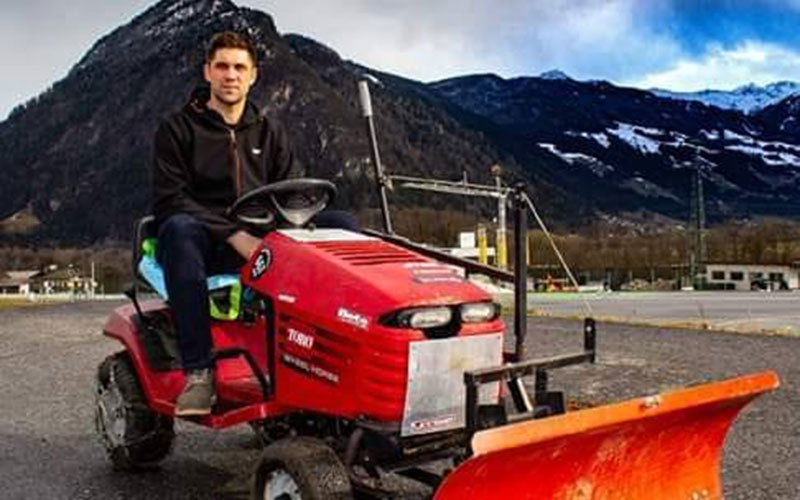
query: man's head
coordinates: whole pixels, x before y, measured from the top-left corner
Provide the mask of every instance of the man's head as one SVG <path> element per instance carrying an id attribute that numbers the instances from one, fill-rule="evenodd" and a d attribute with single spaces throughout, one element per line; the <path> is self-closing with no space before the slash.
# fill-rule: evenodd
<path id="1" fill-rule="evenodd" d="M 227 31 L 216 34 L 212 37 L 207 51 L 204 72 L 205 79 L 210 85 L 212 99 L 229 106 L 235 105 L 245 100 L 250 89 L 257 77 L 257 54 L 252 42 L 246 37 L 234 32 Z"/>

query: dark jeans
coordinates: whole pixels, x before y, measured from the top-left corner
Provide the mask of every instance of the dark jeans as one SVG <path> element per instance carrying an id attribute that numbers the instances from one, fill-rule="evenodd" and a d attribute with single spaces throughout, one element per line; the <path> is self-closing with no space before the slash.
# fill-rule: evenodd
<path id="1" fill-rule="evenodd" d="M 209 275 L 225 273 L 238 273 L 244 261 L 227 242 L 214 240 L 204 226 L 195 218 L 187 214 L 174 214 L 161 223 L 158 229 L 157 259 L 163 268 L 170 305 L 174 313 L 179 347 L 184 369 L 193 370 L 212 367 L 211 351 L 212 343 L 210 331 L 209 294 L 206 281 Z M 317 215 L 313 221 L 318 228 L 340 228 L 361 231 L 353 214 L 341 211 L 326 211 Z"/>

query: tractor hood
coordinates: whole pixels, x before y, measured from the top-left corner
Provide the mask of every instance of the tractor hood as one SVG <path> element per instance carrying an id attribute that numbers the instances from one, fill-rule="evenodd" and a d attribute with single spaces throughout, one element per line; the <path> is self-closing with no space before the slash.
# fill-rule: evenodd
<path id="1" fill-rule="evenodd" d="M 460 269 L 434 260 L 374 237 L 338 229 L 294 230 L 277 230 L 265 237 L 262 247 L 243 270 L 242 280 L 247 285 L 267 295 L 305 310 L 323 314 L 332 314 L 354 324 L 375 320 L 387 313 L 413 307 L 447 305 L 491 301 L 491 296 L 464 278 Z"/>

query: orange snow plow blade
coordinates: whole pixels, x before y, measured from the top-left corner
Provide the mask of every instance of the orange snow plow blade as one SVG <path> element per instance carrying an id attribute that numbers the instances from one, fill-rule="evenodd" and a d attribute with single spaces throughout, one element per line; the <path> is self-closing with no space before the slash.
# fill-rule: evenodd
<path id="1" fill-rule="evenodd" d="M 520 499 L 592 500 L 721 500 L 720 461 L 724 439 L 739 411 L 758 395 L 777 388 L 780 382 L 775 372 L 765 372 L 663 394 L 500 427 L 475 433 L 472 444 L 474 454 L 447 476 L 434 496 L 434 500 Z"/>

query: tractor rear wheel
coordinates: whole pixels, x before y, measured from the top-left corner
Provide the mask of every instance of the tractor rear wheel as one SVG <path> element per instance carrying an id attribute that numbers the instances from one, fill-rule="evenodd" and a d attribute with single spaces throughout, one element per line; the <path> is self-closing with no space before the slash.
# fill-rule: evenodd
<path id="1" fill-rule="evenodd" d="M 96 384 L 95 427 L 116 470 L 134 470 L 152 467 L 168 455 L 174 438 L 173 419 L 155 412 L 149 408 L 129 356 L 126 352 L 120 352 L 105 359 L 98 367 Z"/>
<path id="2" fill-rule="evenodd" d="M 319 440 L 307 437 L 298 437 L 280 440 L 266 447 L 254 476 L 252 494 L 252 500 L 352 500 L 352 490 L 346 469 L 332 449 Z"/>

